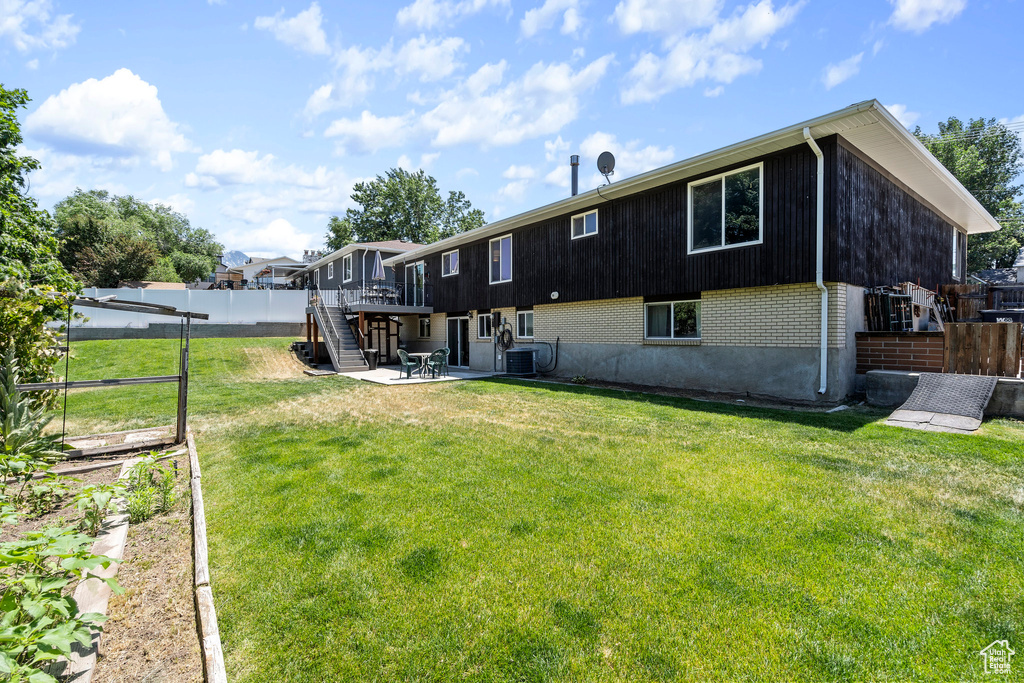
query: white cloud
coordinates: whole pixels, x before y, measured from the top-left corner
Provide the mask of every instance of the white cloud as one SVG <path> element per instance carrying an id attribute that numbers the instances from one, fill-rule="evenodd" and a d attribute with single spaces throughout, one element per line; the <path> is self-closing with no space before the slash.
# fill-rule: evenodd
<path id="1" fill-rule="evenodd" d="M 571 145 L 559 135 L 555 140 L 544 141 L 545 151 L 545 157 L 547 162 L 561 161 L 566 157 Z"/>
<path id="2" fill-rule="evenodd" d="M 562 22 L 561 33 L 568 35 L 575 35 L 580 28 L 581 20 L 579 13 L 579 0 L 546 0 L 542 6 L 527 11 L 520 23 L 521 34 L 524 38 L 529 38 L 544 30 L 552 28 L 561 17 Z"/>
<path id="3" fill-rule="evenodd" d="M 265 255 L 269 257 L 285 254 L 297 255 L 305 249 L 318 249 L 323 247 L 323 231 L 319 230 L 308 231 L 299 229 L 285 218 L 276 217 L 257 229 L 249 227 L 230 229 L 218 232 L 218 238 L 228 250 L 239 249 L 251 256 Z"/>
<path id="4" fill-rule="evenodd" d="M 576 71 L 567 63 L 536 63 L 520 78 L 503 85 L 507 64 L 504 60 L 496 64 L 486 64 L 456 87 L 439 95 L 440 104 L 422 116 L 421 124 L 432 136 L 432 144 L 441 147 L 474 142 L 484 147 L 516 144 L 524 140 L 557 132 L 577 118 L 581 109 L 579 102 L 580 95 L 594 88 L 605 75 L 614 55 L 605 55 Z"/>
<path id="5" fill-rule="evenodd" d="M 81 26 L 72 23 L 72 15 L 68 14 L 52 16 L 52 0 L 0 0 L 0 38 L 7 38 L 19 52 L 26 52 L 38 49 L 55 50 L 67 47 L 74 43 Z"/>
<path id="6" fill-rule="evenodd" d="M 894 6 L 894 11 L 889 20 L 892 25 L 899 29 L 918 33 L 922 33 L 937 23 L 948 23 L 960 14 L 966 6 L 966 0 L 890 0 Z"/>
<path id="7" fill-rule="evenodd" d="M 835 64 L 830 64 L 823 70 L 822 81 L 827 89 L 831 89 L 859 73 L 861 61 L 865 53 L 861 52 L 847 59 Z"/>
<path id="8" fill-rule="evenodd" d="M 643 146 L 639 140 L 633 140 L 626 143 L 619 143 L 615 135 L 604 132 L 595 132 L 583 140 L 580 146 L 581 162 L 585 159 L 596 168 L 596 160 L 603 151 L 611 151 L 615 157 L 615 178 L 627 177 L 663 166 L 672 161 L 675 156 L 675 149 L 671 146 L 663 148 L 652 145 Z M 594 177 L 596 185 L 603 182 L 603 177 L 596 173 Z"/>
<path id="9" fill-rule="evenodd" d="M 550 186 L 564 188 L 569 188 L 571 184 L 571 168 L 567 163 L 562 165 L 557 166 L 545 176 L 545 183 Z"/>
<path id="10" fill-rule="evenodd" d="M 397 14 L 396 21 L 401 26 L 412 26 L 418 29 L 432 29 L 447 26 L 462 18 L 475 14 L 489 7 L 501 8 L 510 6 L 510 0 L 415 0 L 413 3 L 400 9 Z"/>
<path id="11" fill-rule="evenodd" d="M 680 26 L 665 37 L 664 45 L 667 52 L 662 56 L 647 51 L 639 57 L 627 76 L 621 99 L 626 104 L 653 101 L 674 90 L 708 80 L 727 85 L 740 76 L 760 72 L 762 62 L 745 54 L 757 47 L 765 48 L 774 34 L 792 22 L 803 5 L 803 1 L 783 6 L 776 11 L 771 0 L 764 0 L 736 10 L 729 18 L 719 17 L 720 5 L 678 3 L 690 9 L 676 9 L 668 3 L 639 0 L 628 0 L 615 8 L 620 25 L 626 32 L 644 31 L 655 32 L 670 31 L 669 27 Z M 633 5 L 641 6 L 645 11 L 632 20 L 619 14 L 619 9 Z M 708 29 L 698 32 L 690 32 L 693 26 Z"/>
<path id="12" fill-rule="evenodd" d="M 909 129 L 912 126 L 918 121 L 921 116 L 919 112 L 908 111 L 907 105 L 902 104 L 892 104 L 883 106 L 905 127 Z"/>
<path id="13" fill-rule="evenodd" d="M 383 72 L 402 78 L 407 76 L 418 77 L 421 82 L 437 81 L 450 75 L 461 66 L 458 55 L 469 50 L 469 46 L 460 38 L 429 39 L 423 35 L 408 41 L 395 51 L 391 41 L 379 50 L 354 46 L 335 52 L 334 63 L 339 72 L 334 82 L 321 86 L 308 99 L 305 108 L 305 114 L 312 119 L 325 112 L 359 103 L 374 89 L 376 75 Z"/>
<path id="14" fill-rule="evenodd" d="M 711 89 L 710 87 L 704 89 L 704 94 L 706 97 L 713 98 L 720 96 L 724 91 L 724 86 L 720 85 Z"/>
<path id="15" fill-rule="evenodd" d="M 177 212 L 187 215 L 195 210 L 196 204 L 188 195 L 181 193 L 177 193 L 164 198 L 154 198 L 148 203 L 155 204 L 160 204 L 168 206 Z"/>
<path id="16" fill-rule="evenodd" d="M 333 121 L 325 131 L 324 136 L 339 138 L 338 142 L 339 152 L 372 153 L 382 148 L 400 146 L 411 136 L 415 115 L 411 112 L 402 116 L 378 117 L 364 110 L 358 119 L 341 118 Z"/>
<path id="17" fill-rule="evenodd" d="M 396 167 L 400 169 L 404 169 L 409 170 L 413 168 L 412 160 L 408 155 L 402 154 L 396 162 Z"/>
<path id="18" fill-rule="evenodd" d="M 78 187 L 93 189 L 103 189 L 116 194 L 127 194 L 129 189 L 117 180 L 119 172 L 131 169 L 136 163 L 131 159 L 96 158 L 63 153 L 46 147 L 32 148 L 20 148 L 18 152 L 36 159 L 41 163 L 41 168 L 31 173 L 30 193 L 33 197 L 42 200 L 44 204 L 52 203 L 69 195 Z"/>
<path id="19" fill-rule="evenodd" d="M 38 69 L 39 65 L 39 59 L 33 59 L 26 62 L 25 66 L 30 70 L 34 70 Z"/>
<path id="20" fill-rule="evenodd" d="M 718 19 L 722 4 L 721 0 L 624 0 L 617 5 L 611 18 L 619 27 L 622 32 L 628 34 L 640 32 L 663 32 L 667 33 L 684 32 L 712 25 Z"/>
<path id="21" fill-rule="evenodd" d="M 64 151 L 81 155 L 146 158 L 162 170 L 168 170 L 173 166 L 172 153 L 194 151 L 194 147 L 179 130 L 179 125 L 168 118 L 158 97 L 157 88 L 123 67 L 103 80 L 90 79 L 70 86 L 57 95 L 51 96 L 25 119 L 26 133 Z"/>
<path id="22" fill-rule="evenodd" d="M 325 33 L 322 28 L 322 14 L 318 4 L 314 1 L 308 9 L 302 11 L 292 18 L 284 18 L 285 10 L 281 9 L 276 15 L 257 17 L 254 22 L 255 28 L 270 31 L 277 40 L 298 50 L 316 55 L 326 55 L 331 53 Z"/>
<path id="23" fill-rule="evenodd" d="M 307 171 L 296 165 L 281 166 L 272 154 L 266 154 L 261 157 L 258 151 L 247 151 L 239 149 L 233 149 L 229 151 L 219 149 L 207 154 L 200 156 L 197 162 L 195 171 L 188 174 L 185 180 L 186 186 L 210 189 L 233 185 L 256 185 L 261 184 L 315 188 L 325 188 L 335 180 L 336 173 L 321 165 L 312 171 Z"/>
<path id="24" fill-rule="evenodd" d="M 515 179 L 528 180 L 536 177 L 536 170 L 532 167 L 528 165 L 517 165 L 513 164 L 506 169 L 502 174 L 502 177 L 508 179 Z"/>

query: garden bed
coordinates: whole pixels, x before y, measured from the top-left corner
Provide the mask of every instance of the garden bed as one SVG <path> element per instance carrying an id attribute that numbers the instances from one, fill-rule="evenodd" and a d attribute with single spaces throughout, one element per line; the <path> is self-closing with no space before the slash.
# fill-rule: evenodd
<path id="1" fill-rule="evenodd" d="M 186 452 L 174 457 L 178 470 L 173 509 L 148 520 L 130 525 L 123 558 L 116 577 L 125 593 L 111 597 L 93 681 L 97 683 L 112 683 L 124 681 L 171 681 L 184 683 L 202 680 L 202 666 L 192 588 L 192 574 L 189 475 L 189 459 Z"/>

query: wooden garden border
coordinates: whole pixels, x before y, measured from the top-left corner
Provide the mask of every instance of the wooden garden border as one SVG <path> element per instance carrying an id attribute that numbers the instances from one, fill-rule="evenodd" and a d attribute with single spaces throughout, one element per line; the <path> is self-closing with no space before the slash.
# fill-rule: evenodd
<path id="1" fill-rule="evenodd" d="M 208 549 L 205 516 L 201 486 L 201 472 L 193 435 L 190 428 L 187 433 L 187 444 L 190 460 L 193 526 L 194 576 L 194 593 L 202 653 L 205 680 L 209 683 L 227 683 L 226 669 L 213 600 L 208 560 Z"/>

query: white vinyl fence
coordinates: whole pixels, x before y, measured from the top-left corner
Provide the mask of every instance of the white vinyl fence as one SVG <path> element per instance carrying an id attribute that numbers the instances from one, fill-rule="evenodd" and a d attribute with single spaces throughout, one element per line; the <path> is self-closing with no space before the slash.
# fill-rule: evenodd
<path id="1" fill-rule="evenodd" d="M 307 292 L 303 290 L 181 290 L 113 289 L 88 288 L 81 293 L 86 297 L 117 296 L 116 301 L 131 302 L 146 302 L 172 306 L 179 310 L 210 314 L 209 321 L 194 320 L 192 324 L 248 324 L 264 322 L 283 322 L 294 323 L 305 322 L 305 311 L 307 304 Z M 86 315 L 86 320 L 72 321 L 72 327 L 125 328 L 144 328 L 153 323 L 166 323 L 173 320 L 167 317 L 91 308 L 76 307 L 74 312 Z"/>

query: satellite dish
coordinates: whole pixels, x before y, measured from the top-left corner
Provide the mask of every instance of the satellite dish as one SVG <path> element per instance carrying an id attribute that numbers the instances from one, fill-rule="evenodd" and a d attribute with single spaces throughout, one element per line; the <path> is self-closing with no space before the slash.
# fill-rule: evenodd
<path id="1" fill-rule="evenodd" d="M 605 151 L 600 154 L 597 161 L 598 171 L 605 177 L 606 181 L 611 184 L 607 177 L 614 174 L 615 158 L 611 152 Z"/>

